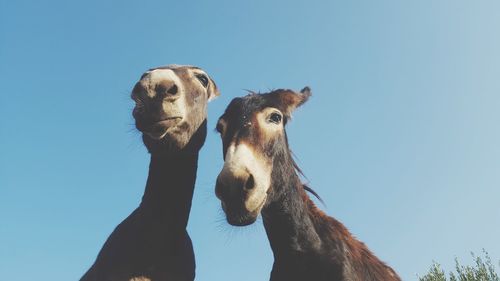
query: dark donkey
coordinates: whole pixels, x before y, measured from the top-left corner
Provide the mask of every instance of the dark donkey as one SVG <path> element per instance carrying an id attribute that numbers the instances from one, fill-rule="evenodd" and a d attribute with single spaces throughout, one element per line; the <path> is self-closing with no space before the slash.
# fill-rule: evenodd
<path id="1" fill-rule="evenodd" d="M 203 69 L 193 66 L 169 65 L 152 69 L 143 74 L 133 89 L 131 97 L 136 103 L 133 111 L 136 127 L 142 134 L 143 141 L 151 157 L 148 177 L 144 194 L 140 205 L 122 222 L 118 225 L 105 242 L 94 263 L 81 279 L 83 281 L 191 281 L 195 279 L 195 259 L 191 240 L 186 229 L 189 217 L 196 178 L 199 152 L 205 141 L 206 133 L 207 103 L 220 94 L 214 82 Z"/>
<path id="2" fill-rule="evenodd" d="M 319 210 L 307 195 L 306 191 L 314 192 L 301 183 L 299 176 L 300 171 L 293 159 L 290 151 L 284 126 L 290 118 L 293 110 L 307 101 L 311 94 L 310 89 L 306 87 L 299 93 L 289 90 L 277 90 L 263 94 L 252 94 L 233 100 L 219 120 L 217 130 L 222 136 L 225 165 L 217 178 L 216 195 L 221 201 L 228 222 L 233 225 L 241 226 L 252 224 L 261 211 L 264 224 L 275 258 L 270 280 L 309 280 L 390 281 L 401 280 L 393 269 L 380 260 L 361 242 L 354 238 L 343 224 Z"/>

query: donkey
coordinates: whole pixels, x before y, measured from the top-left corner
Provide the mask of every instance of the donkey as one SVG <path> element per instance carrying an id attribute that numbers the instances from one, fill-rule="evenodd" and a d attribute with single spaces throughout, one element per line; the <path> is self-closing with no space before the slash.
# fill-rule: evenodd
<path id="1" fill-rule="evenodd" d="M 147 182 L 141 204 L 123 222 L 119 224 L 106 241 L 93 265 L 80 280 L 85 281 L 192 281 L 195 277 L 195 259 L 191 240 L 186 230 L 190 211 L 196 177 L 199 152 L 205 141 L 206 133 L 207 103 L 220 94 L 215 83 L 204 70 L 194 66 L 170 65 L 151 69 L 143 74 L 132 91 L 131 97 L 135 102 L 133 113 L 137 129 L 142 133 L 142 139 L 151 157 Z"/>
<path id="2" fill-rule="evenodd" d="M 252 93 L 244 97 L 233 99 L 219 120 L 216 129 L 221 135 L 223 146 L 224 166 L 217 178 L 215 192 L 221 203 L 229 224 L 239 226 L 253 224 L 261 212 L 264 225 L 274 256 L 274 263 L 270 278 L 273 281 L 315 280 L 364 281 L 397 281 L 401 280 L 394 270 L 376 257 L 365 245 L 354 237 L 341 222 L 327 215 L 317 208 L 306 193 L 308 191 L 317 196 L 315 192 L 301 182 L 299 176 L 300 170 L 294 161 L 289 149 L 285 125 L 290 120 L 292 111 L 307 101 L 311 94 L 310 89 L 306 87 L 299 93 L 290 90 L 282 89 L 262 94 Z"/>

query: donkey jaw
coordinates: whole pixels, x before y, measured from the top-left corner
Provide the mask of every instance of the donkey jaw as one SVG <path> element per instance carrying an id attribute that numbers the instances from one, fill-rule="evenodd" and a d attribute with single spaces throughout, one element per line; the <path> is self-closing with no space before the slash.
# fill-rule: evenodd
<path id="1" fill-rule="evenodd" d="M 229 209 L 224 202 L 223 200 L 221 203 L 222 208 L 224 211 L 226 215 L 226 219 L 229 224 L 235 226 L 246 226 L 252 224 L 256 221 L 258 216 L 260 212 L 260 207 L 259 211 L 249 212 L 240 208 L 236 210 L 232 209 Z"/>
<path id="2" fill-rule="evenodd" d="M 181 122 L 183 118 L 181 117 L 169 117 L 171 118 L 166 118 L 149 126 L 148 130 L 145 130 L 144 133 L 148 135 L 150 137 L 155 140 L 159 140 L 163 138 L 167 135 L 168 131 L 174 129 L 177 124 Z"/>

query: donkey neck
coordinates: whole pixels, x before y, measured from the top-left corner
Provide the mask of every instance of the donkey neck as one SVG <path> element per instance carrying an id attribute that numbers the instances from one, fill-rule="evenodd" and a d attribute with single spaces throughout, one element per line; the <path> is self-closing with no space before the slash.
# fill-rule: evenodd
<path id="1" fill-rule="evenodd" d="M 271 280 L 382 280 L 401 281 L 395 272 L 376 257 L 364 244 L 353 237 L 344 225 L 335 219 L 327 216 L 317 208 L 306 193 L 297 176 L 293 185 L 283 190 L 287 191 L 282 197 L 268 205 L 262 212 L 265 229 L 274 255 L 275 261 L 271 275 Z"/>
<path id="2" fill-rule="evenodd" d="M 274 256 L 274 262 L 270 280 L 279 281 L 316 280 L 320 281 L 333 280 L 352 280 L 342 278 L 343 266 L 342 252 L 331 248 L 332 244 L 324 234 L 324 226 L 321 218 L 316 217 L 318 214 L 315 206 L 306 193 L 297 176 L 294 184 L 285 188 L 286 192 L 280 199 L 270 204 L 262 213 L 265 228 Z"/>
<path id="3" fill-rule="evenodd" d="M 156 220 L 166 222 L 165 226 L 170 226 L 174 225 L 180 227 L 185 228 L 189 217 L 197 170 L 198 152 L 194 153 L 180 153 L 164 155 L 151 155 L 148 178 L 145 190 L 140 207 L 148 216 Z"/>
<path id="4" fill-rule="evenodd" d="M 276 260 L 286 258 L 297 256 L 304 254 L 313 254 L 320 251 L 322 244 L 320 237 L 316 230 L 314 223 L 310 216 L 309 209 L 310 202 L 297 175 L 294 175 L 293 179 L 287 184 L 291 185 L 278 188 L 287 192 L 275 201 L 269 204 L 262 212 L 264 225 Z"/>

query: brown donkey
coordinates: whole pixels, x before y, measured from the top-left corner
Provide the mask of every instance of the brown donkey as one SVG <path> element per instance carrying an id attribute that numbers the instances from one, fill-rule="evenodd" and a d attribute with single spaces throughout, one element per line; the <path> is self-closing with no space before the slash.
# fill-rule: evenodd
<path id="1" fill-rule="evenodd" d="M 319 210 L 309 198 L 306 191 L 314 192 L 300 182 L 299 175 L 300 171 L 293 159 L 289 149 L 286 132 L 284 127 L 291 116 L 293 110 L 308 100 L 311 91 L 306 87 L 299 94 L 289 90 L 278 90 L 263 94 L 251 94 L 241 98 L 234 99 L 220 118 L 216 129 L 221 135 L 223 144 L 224 166 L 217 179 L 216 186 L 216 195 L 220 199 L 228 222 L 233 225 L 241 226 L 254 223 L 260 212 L 275 259 L 270 280 L 291 281 L 295 280 L 312 281 L 326 280 L 333 281 L 395 281 L 400 279 L 394 270 L 381 261 L 361 242 L 354 238 L 343 224 Z"/>
<path id="2" fill-rule="evenodd" d="M 118 281 L 141 280 L 190 281 L 195 279 L 195 260 L 191 241 L 186 230 L 192 200 L 197 168 L 198 153 L 205 141 L 206 133 L 207 101 L 219 95 L 216 85 L 203 70 L 196 67 L 171 65 L 148 70 L 137 82 L 132 92 L 132 98 L 136 103 L 133 113 L 137 129 L 143 133 L 143 141 L 151 155 L 148 177 L 144 195 L 140 206 L 120 224 L 116 228 L 106 241 L 94 264 L 81 279 L 87 281 Z"/>

